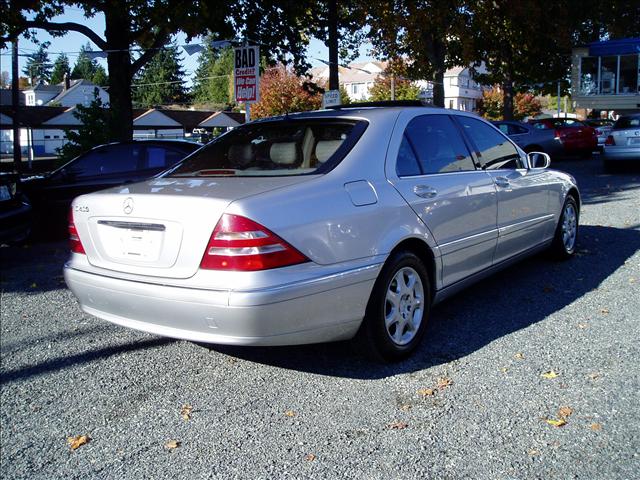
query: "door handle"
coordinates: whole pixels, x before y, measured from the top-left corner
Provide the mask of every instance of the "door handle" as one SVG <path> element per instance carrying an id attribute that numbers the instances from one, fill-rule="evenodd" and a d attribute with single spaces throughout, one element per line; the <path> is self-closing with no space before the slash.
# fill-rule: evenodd
<path id="1" fill-rule="evenodd" d="M 416 185 L 418 186 L 414 186 L 413 190 L 414 194 L 420 197 L 425 198 L 431 198 L 436 196 L 437 194 L 437 190 L 429 186 L 425 185 Z"/>
<path id="2" fill-rule="evenodd" d="M 503 188 L 507 188 L 511 185 L 510 184 L 509 180 L 505 177 L 496 177 L 495 180 L 495 184 L 499 187 Z"/>

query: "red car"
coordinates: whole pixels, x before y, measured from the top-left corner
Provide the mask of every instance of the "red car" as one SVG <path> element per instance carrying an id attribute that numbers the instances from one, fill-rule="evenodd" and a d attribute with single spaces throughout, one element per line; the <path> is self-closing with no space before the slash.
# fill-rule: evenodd
<path id="1" fill-rule="evenodd" d="M 569 118 L 549 118 L 545 119 L 529 120 L 535 129 L 540 129 L 544 130 L 549 129 L 555 130 L 555 138 L 562 144 L 565 155 L 579 155 L 587 157 L 595 150 L 597 150 L 598 140 L 596 130 L 582 122 Z"/>

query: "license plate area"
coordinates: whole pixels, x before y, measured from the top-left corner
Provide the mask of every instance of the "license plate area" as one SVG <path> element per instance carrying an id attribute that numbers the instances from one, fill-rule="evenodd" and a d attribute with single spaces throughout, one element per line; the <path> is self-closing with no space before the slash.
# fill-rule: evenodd
<path id="1" fill-rule="evenodd" d="M 104 221 L 99 221 L 98 226 L 100 242 L 104 249 L 107 256 L 113 260 L 120 260 L 136 262 L 155 262 L 160 258 L 166 228 L 160 224 L 148 224 Z"/>
<path id="2" fill-rule="evenodd" d="M 628 139 L 628 145 L 639 146 L 640 146 L 640 137 L 633 137 Z"/>

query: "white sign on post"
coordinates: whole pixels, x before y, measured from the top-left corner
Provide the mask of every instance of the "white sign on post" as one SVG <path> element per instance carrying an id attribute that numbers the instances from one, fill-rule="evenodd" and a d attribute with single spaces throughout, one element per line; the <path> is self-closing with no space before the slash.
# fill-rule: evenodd
<path id="1" fill-rule="evenodd" d="M 244 103 L 257 102 L 259 98 L 259 47 L 255 46 L 246 46 L 234 49 L 234 83 L 235 101 L 238 103 Z"/>
<path id="2" fill-rule="evenodd" d="M 329 90 L 324 93 L 323 100 L 323 108 L 327 108 L 333 106 L 341 105 L 340 94 L 339 90 Z"/>

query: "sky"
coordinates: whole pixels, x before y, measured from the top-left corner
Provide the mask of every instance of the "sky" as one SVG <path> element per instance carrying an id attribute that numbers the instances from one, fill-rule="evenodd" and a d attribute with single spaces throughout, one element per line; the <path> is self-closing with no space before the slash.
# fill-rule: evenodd
<path id="1" fill-rule="evenodd" d="M 37 39 L 41 42 L 51 42 L 48 48 L 49 58 L 52 64 L 59 53 L 65 53 L 68 57 L 72 69 L 77 59 L 81 45 L 89 44 L 93 50 L 100 50 L 95 44 L 82 34 L 71 31 L 61 37 L 53 37 L 43 30 L 37 30 Z M 54 18 L 55 21 L 67 21 L 85 24 L 94 31 L 104 38 L 104 18 L 101 14 L 89 19 L 84 18 L 83 10 L 79 8 L 67 7 L 64 14 Z M 328 60 L 328 50 L 321 40 L 312 39 L 307 50 L 307 61 L 315 67 L 323 64 L 317 59 Z M 27 56 L 38 49 L 38 44 L 20 37 L 19 44 L 19 65 L 20 75 L 23 75 L 22 70 L 27 60 Z M 187 78 L 195 76 L 199 54 L 189 55 L 181 49 L 183 65 Z M 11 47 L 0 50 L 0 71 L 11 72 Z M 360 47 L 359 56 L 355 61 L 364 61 L 370 59 L 369 51 L 371 47 L 368 43 Z M 183 33 L 175 36 L 176 44 L 181 45 L 186 43 L 186 37 Z M 106 59 L 98 59 L 97 61 L 106 68 Z M 195 38 L 189 43 L 199 43 L 199 39 Z"/>

